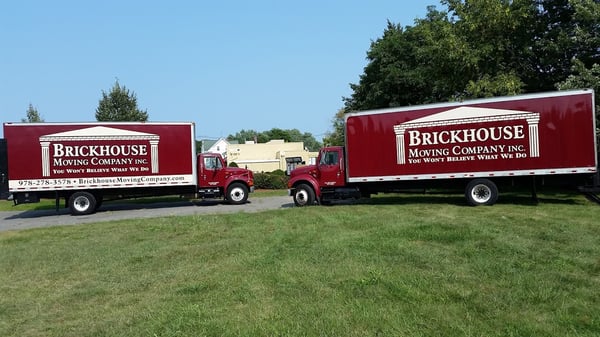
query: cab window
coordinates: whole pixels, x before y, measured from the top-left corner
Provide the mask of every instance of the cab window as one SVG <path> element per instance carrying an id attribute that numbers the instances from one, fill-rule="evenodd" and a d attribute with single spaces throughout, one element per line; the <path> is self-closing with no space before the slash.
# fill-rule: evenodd
<path id="1" fill-rule="evenodd" d="M 213 170 L 220 169 L 221 167 L 221 162 L 215 157 L 205 157 L 204 159 L 204 163 L 205 169 Z"/>
<path id="2" fill-rule="evenodd" d="M 337 151 L 333 151 L 331 152 L 327 152 L 322 155 L 320 163 L 322 165 L 337 165 L 338 161 L 338 153 Z"/>

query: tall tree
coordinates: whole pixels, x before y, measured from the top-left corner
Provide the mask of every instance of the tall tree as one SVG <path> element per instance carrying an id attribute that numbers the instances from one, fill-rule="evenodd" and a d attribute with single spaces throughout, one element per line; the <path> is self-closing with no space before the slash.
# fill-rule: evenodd
<path id="1" fill-rule="evenodd" d="M 30 103 L 26 112 L 26 118 L 22 118 L 20 122 L 33 123 L 44 122 L 44 120 L 40 115 L 37 109 Z"/>
<path id="2" fill-rule="evenodd" d="M 266 141 L 279 139 L 287 142 L 291 142 L 292 140 L 292 135 L 290 131 L 291 130 L 285 130 L 277 128 L 273 128 L 273 129 L 266 131 L 262 132 L 263 136 L 268 140 Z"/>
<path id="3" fill-rule="evenodd" d="M 307 150 L 316 152 L 317 151 L 324 145 L 316 139 L 313 135 L 312 133 L 306 132 L 302 134 L 301 139 L 303 141 L 304 145 Z"/>
<path id="4" fill-rule="evenodd" d="M 243 144 L 247 141 L 253 141 L 258 142 L 258 137 L 259 133 L 257 131 L 253 130 L 248 130 L 242 129 L 242 130 L 238 132 L 234 135 L 231 135 L 231 134 L 227 136 L 227 140 L 232 141 L 234 140 L 241 144 Z"/>
<path id="5" fill-rule="evenodd" d="M 534 35 L 531 40 L 532 50 L 537 57 L 533 59 L 532 70 L 528 75 L 527 81 L 532 91 L 552 90 L 557 83 L 563 81 L 572 73 L 575 59 L 581 62 L 589 69 L 595 64 L 600 64 L 600 0 L 535 0 L 538 10 Z"/>
<path id="6" fill-rule="evenodd" d="M 137 99 L 136 94 L 128 89 L 124 86 L 121 86 L 117 80 L 109 92 L 102 91 L 102 99 L 99 100 L 99 104 L 96 110 L 96 121 L 148 121 L 148 114 L 146 110 L 140 110 L 137 105 Z"/>
<path id="7" fill-rule="evenodd" d="M 311 151 L 318 151 L 322 144 L 316 140 L 312 134 L 307 132 L 302 134 L 298 129 L 289 129 L 287 130 L 276 128 L 270 130 L 262 132 L 258 132 L 254 130 L 242 130 L 234 135 L 230 135 L 226 138 L 229 140 L 236 140 L 241 143 L 250 140 L 259 143 L 265 143 L 271 140 L 281 139 L 287 142 L 304 142 L 304 147 Z"/>
<path id="8" fill-rule="evenodd" d="M 340 108 L 332 120 L 333 126 L 333 131 L 327 133 L 323 140 L 324 146 L 339 146 L 344 145 L 345 141 L 345 118 L 344 120 L 345 110 Z"/>
<path id="9" fill-rule="evenodd" d="M 586 68 L 584 63 L 581 61 L 576 61 L 573 67 L 573 73 L 562 82 L 557 84 L 557 88 L 560 90 L 577 89 L 588 88 L 594 90 L 595 97 L 596 121 L 597 132 L 600 136 L 600 64 L 595 64 L 590 68 Z"/>
<path id="10" fill-rule="evenodd" d="M 428 6 L 426 18 L 415 20 L 415 25 L 403 27 L 388 22 L 382 37 L 373 42 L 367 53 L 368 63 L 359 79 L 359 83 L 350 85 L 353 92 L 350 98 L 345 98 L 345 107 L 348 111 L 472 98 L 504 95 L 551 90 L 573 72 L 573 61 L 580 60 L 587 69 L 600 62 L 600 0 L 441 0 L 442 5 L 446 6 L 447 11 L 439 11 L 433 6 Z"/>
<path id="11" fill-rule="evenodd" d="M 415 25 L 405 27 L 389 22 L 380 38 L 372 42 L 367 54 L 367 64 L 357 84 L 350 84 L 352 95 L 344 99 L 344 110 L 351 111 L 476 98 L 554 90 L 560 82 L 560 88 L 576 85 L 584 85 L 578 80 L 585 76 L 588 81 L 598 76 L 594 69 L 600 60 L 600 0 L 440 0 L 446 10 L 438 11 L 435 6 L 428 6 L 425 18 L 415 20 Z M 339 127 L 339 118 L 334 118 L 334 129 Z"/>
<path id="12" fill-rule="evenodd" d="M 302 133 L 297 129 L 291 129 L 283 131 L 287 134 L 289 138 L 289 142 L 304 142 L 304 147 L 310 151 L 317 151 L 321 148 L 322 144 L 316 140 L 312 133 L 306 132 Z M 273 139 L 279 139 L 274 137 Z M 272 131 L 276 129 L 272 129 Z"/>
<path id="13" fill-rule="evenodd" d="M 464 42 L 464 53 L 469 55 L 472 62 L 472 71 L 460 82 L 459 86 L 463 86 L 462 92 L 457 95 L 461 99 L 466 98 L 485 97 L 517 94 L 523 92 L 525 84 L 519 74 L 523 74 L 529 65 L 526 61 L 532 57 L 531 46 L 531 36 L 534 31 L 531 22 L 536 22 L 535 15 L 537 9 L 533 0 L 474 0 L 470 1 L 450 0 L 445 0 L 441 2 L 447 5 L 452 16 L 453 30 Z"/>

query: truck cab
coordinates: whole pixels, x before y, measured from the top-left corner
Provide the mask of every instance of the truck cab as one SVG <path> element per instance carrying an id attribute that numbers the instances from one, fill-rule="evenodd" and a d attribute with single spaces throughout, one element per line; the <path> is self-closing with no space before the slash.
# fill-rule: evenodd
<path id="1" fill-rule="evenodd" d="M 254 191 L 254 179 L 252 171 L 246 169 L 227 166 L 225 161 L 221 155 L 216 153 L 202 153 L 197 155 L 197 192 L 200 198 L 225 198 L 230 204 L 242 204 L 246 202 L 248 198 L 248 194 Z"/>
<path id="2" fill-rule="evenodd" d="M 356 198 L 360 198 L 361 194 L 358 188 L 347 186 L 346 181 L 345 154 L 344 147 L 337 146 L 326 147 L 321 149 L 317 158 L 317 164 L 300 167 L 291 172 L 288 184 L 288 192 L 293 198 L 296 206 L 306 206 L 316 204 L 314 203 L 326 204 L 336 199 Z"/>

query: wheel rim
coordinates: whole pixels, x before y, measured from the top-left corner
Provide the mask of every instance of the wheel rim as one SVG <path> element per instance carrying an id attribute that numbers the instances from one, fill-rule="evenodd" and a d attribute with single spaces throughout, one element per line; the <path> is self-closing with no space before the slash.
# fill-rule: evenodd
<path id="1" fill-rule="evenodd" d="M 90 202 L 89 199 L 83 196 L 78 196 L 80 197 L 75 198 L 73 205 L 75 209 L 79 212 L 84 212 L 88 210 L 90 206 Z"/>
<path id="2" fill-rule="evenodd" d="M 304 190 L 298 190 L 295 195 L 297 204 L 301 205 L 305 205 L 307 203 L 308 197 L 308 193 Z"/>
<path id="3" fill-rule="evenodd" d="M 245 195 L 243 189 L 238 187 L 239 188 L 233 188 L 230 193 L 230 199 L 235 202 L 239 202 L 243 200 Z"/>
<path id="4" fill-rule="evenodd" d="M 471 191 L 471 195 L 473 200 L 479 203 L 484 203 L 488 202 L 491 198 L 492 194 L 491 190 L 487 185 L 481 184 L 477 184 Z"/>

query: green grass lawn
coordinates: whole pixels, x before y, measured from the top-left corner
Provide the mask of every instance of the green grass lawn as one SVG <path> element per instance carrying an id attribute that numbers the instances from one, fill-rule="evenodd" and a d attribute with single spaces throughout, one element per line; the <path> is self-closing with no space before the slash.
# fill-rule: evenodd
<path id="1" fill-rule="evenodd" d="M 600 207 L 577 195 L 542 195 L 541 204 L 534 206 L 522 195 L 509 196 L 493 207 L 466 207 L 460 195 L 428 196 L 409 194 L 380 198 L 362 204 L 283 209 L 259 213 L 156 218 L 6 232 L 0 233 L 0 336 L 562 336 L 600 336 Z"/>

